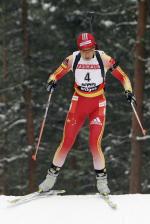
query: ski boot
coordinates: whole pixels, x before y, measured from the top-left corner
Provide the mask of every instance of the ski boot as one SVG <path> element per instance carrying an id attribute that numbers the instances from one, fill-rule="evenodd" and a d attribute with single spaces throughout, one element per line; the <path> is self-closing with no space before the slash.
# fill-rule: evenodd
<path id="1" fill-rule="evenodd" d="M 104 170 L 96 170 L 97 187 L 98 190 L 101 195 L 108 195 L 110 192 L 110 190 L 108 186 L 107 176 L 106 169 L 102 169 Z"/>
<path id="2" fill-rule="evenodd" d="M 48 171 L 45 179 L 39 186 L 39 191 L 42 192 L 46 192 L 52 189 L 54 185 L 59 174 L 59 172 L 60 168 L 56 166 L 52 165 L 50 169 Z"/>

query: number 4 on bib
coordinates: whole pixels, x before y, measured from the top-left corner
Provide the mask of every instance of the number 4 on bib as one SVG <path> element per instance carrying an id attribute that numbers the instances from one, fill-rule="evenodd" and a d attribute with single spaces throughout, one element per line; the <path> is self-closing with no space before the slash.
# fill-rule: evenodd
<path id="1" fill-rule="evenodd" d="M 90 77 L 90 73 L 87 73 L 84 79 L 85 80 L 89 82 L 91 80 Z"/>

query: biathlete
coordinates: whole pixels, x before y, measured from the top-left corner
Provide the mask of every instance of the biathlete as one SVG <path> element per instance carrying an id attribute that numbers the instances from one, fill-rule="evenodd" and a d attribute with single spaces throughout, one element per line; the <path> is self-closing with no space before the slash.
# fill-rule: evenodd
<path id="1" fill-rule="evenodd" d="M 130 81 L 128 77 L 113 58 L 108 55 L 103 51 L 95 49 L 97 45 L 93 35 L 89 33 L 82 33 L 77 38 L 77 43 L 78 51 L 73 52 L 73 54 L 67 57 L 53 74 L 49 76 L 47 90 L 51 91 L 55 88 L 57 80 L 59 80 L 71 70 L 74 74 L 75 79 L 75 83 L 74 87 L 75 91 L 73 95 L 68 113 L 65 122 L 62 140 L 55 153 L 52 164 L 48 172 L 44 181 L 39 186 L 39 191 L 48 191 L 53 188 L 57 178 L 66 158 L 74 143 L 78 133 L 87 118 L 89 119 L 89 148 L 92 155 L 94 168 L 97 182 L 97 189 L 100 194 L 109 194 L 110 190 L 108 186 L 107 175 L 105 164 L 105 160 L 101 145 L 105 124 L 106 104 L 106 100 L 104 92 L 105 84 L 105 76 L 107 71 L 111 71 L 112 75 L 120 81 L 125 91 L 126 98 L 130 102 L 135 102 L 135 97 L 133 93 Z"/>

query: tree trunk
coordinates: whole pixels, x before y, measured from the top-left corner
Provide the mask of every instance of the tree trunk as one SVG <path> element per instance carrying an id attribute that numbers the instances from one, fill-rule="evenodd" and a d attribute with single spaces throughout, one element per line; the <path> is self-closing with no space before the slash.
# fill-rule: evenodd
<path id="1" fill-rule="evenodd" d="M 24 96 L 26 108 L 27 127 L 27 137 L 28 145 L 32 146 L 31 153 L 29 156 L 29 191 L 31 192 L 35 191 L 36 187 L 35 175 L 36 165 L 35 161 L 32 160 L 32 152 L 34 149 L 34 125 L 33 121 L 32 102 L 31 104 L 32 98 L 32 93 L 30 88 L 26 86 L 24 88 Z M 29 73 L 29 43 L 28 24 L 28 7 L 27 0 L 22 0 L 22 24 L 23 42 L 23 56 L 25 75 L 26 73 L 26 78 L 30 78 Z"/>
<path id="2" fill-rule="evenodd" d="M 28 22 L 27 24 L 28 18 L 27 20 L 28 14 L 28 7 L 27 0 L 22 0 L 22 25 L 23 41 L 23 53 L 24 63 L 27 64 L 28 64 L 29 60 L 29 42 L 28 27 Z"/>
<path id="3" fill-rule="evenodd" d="M 2 86 L 4 85 L 8 77 L 8 60 L 7 41 L 7 21 L 6 8 L 6 4 L 4 1 L 1 8 L 1 22 L 0 26 L 1 30 L 1 41 L 2 47 L 1 45 L 2 60 L 2 77 L 1 82 L 3 83 Z M 5 174 L 6 166 L 4 162 L 0 162 L 0 194 L 6 194 L 8 189 L 7 188 L 7 180 L 8 176 L 6 175 Z M 7 146 L 7 139 L 6 135 L 3 130 L 3 128 L 1 128 L 0 133 L 0 160 L 4 160 L 2 159 L 5 158 L 6 155 L 5 154 Z M 5 92 L 1 93 L 0 94 L 0 103 L 2 103 L 6 104 L 7 102 L 7 97 L 5 93 Z"/>
<path id="4" fill-rule="evenodd" d="M 7 48 L 5 44 L 5 42 L 3 42 L 3 76 L 4 80 L 7 80 L 8 78 L 8 53 Z"/>
<path id="5" fill-rule="evenodd" d="M 136 108 L 141 121 L 143 120 L 142 109 L 143 98 L 144 82 L 144 36 L 146 28 L 147 10 L 147 0 L 140 0 L 138 4 L 138 15 L 137 34 L 135 48 L 135 55 L 134 76 L 134 91 L 137 101 L 137 106 Z M 142 141 L 138 141 L 136 138 L 141 135 L 141 132 L 138 124 L 134 114 L 133 113 L 132 120 L 132 137 L 131 141 L 132 159 L 131 165 L 130 184 L 130 190 L 129 188 L 130 193 L 136 193 L 141 192 L 141 179 L 142 159 L 142 147 L 143 143 Z"/>
<path id="6" fill-rule="evenodd" d="M 31 154 L 29 156 L 29 191 L 31 192 L 35 191 L 36 187 L 35 174 L 36 165 L 35 161 L 32 160 L 31 155 L 32 157 L 32 152 L 34 148 L 34 127 L 33 120 L 32 105 L 31 100 L 32 102 L 32 94 L 31 89 L 26 86 L 24 88 L 24 95 L 26 111 L 27 125 L 27 137 L 28 145 L 31 146 Z"/>
<path id="7" fill-rule="evenodd" d="M 3 63 L 3 78 L 5 81 L 8 77 L 8 53 L 7 44 L 6 29 L 7 17 L 5 12 L 6 10 L 6 6 L 7 5 L 3 4 L 2 19 L 2 35 L 1 33 L 2 39 L 2 47 Z"/>
<path id="8" fill-rule="evenodd" d="M 31 102 L 32 98 L 32 93 L 30 88 L 26 86 L 24 86 L 24 94 L 25 104 L 26 110 L 27 126 L 27 135 L 28 143 L 29 145 L 33 145 L 34 143 L 34 126 L 33 121 L 32 106 Z"/>

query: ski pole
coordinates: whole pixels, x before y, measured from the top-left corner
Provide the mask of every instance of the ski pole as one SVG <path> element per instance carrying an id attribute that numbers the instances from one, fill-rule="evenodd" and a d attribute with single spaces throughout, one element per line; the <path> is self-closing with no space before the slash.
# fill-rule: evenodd
<path id="1" fill-rule="evenodd" d="M 50 103 L 53 90 L 50 91 L 52 92 L 50 92 L 46 106 L 44 117 L 42 122 L 39 135 L 38 140 L 36 147 L 35 153 L 32 155 L 32 158 L 35 162 L 37 154 L 39 149 L 39 147 L 41 140 L 43 132 L 43 130 L 44 128 L 47 115 Z"/>
<path id="2" fill-rule="evenodd" d="M 133 103 L 131 101 L 131 104 L 132 108 L 137 120 L 140 127 L 143 135 L 145 136 L 146 135 L 146 131 L 143 127 L 140 120 L 136 110 Z"/>

